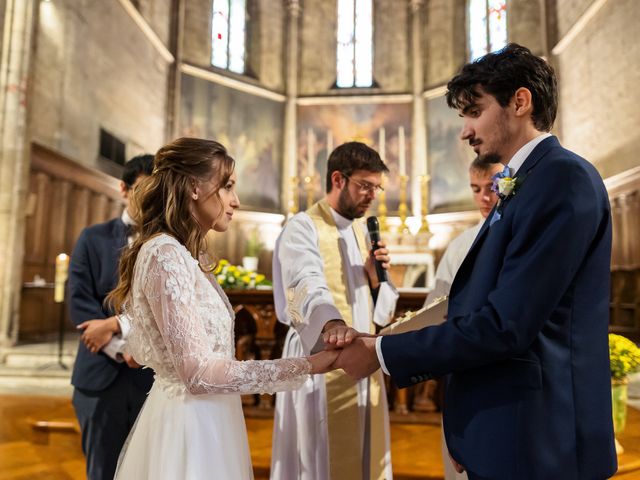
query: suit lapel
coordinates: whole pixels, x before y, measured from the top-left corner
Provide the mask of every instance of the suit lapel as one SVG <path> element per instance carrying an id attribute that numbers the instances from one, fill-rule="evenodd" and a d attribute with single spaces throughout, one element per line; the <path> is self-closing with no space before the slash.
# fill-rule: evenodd
<path id="1" fill-rule="evenodd" d="M 114 222 L 113 227 L 113 238 L 118 240 L 117 248 L 118 252 L 128 243 L 127 238 L 127 229 L 124 223 L 121 218 L 117 218 Z"/>
<path id="2" fill-rule="evenodd" d="M 524 162 L 518 171 L 515 176 L 524 175 L 528 176 L 531 171 L 542 158 L 553 148 L 560 147 L 559 141 L 554 135 L 545 139 L 538 144 Z M 461 282 L 456 282 L 460 276 L 460 272 L 464 271 L 466 265 L 474 261 L 479 249 L 483 242 L 490 228 L 490 221 L 497 207 L 494 207 L 487 217 L 476 237 L 472 245 L 464 259 L 454 278 L 451 288 L 450 296 L 452 297 L 457 285 Z"/>

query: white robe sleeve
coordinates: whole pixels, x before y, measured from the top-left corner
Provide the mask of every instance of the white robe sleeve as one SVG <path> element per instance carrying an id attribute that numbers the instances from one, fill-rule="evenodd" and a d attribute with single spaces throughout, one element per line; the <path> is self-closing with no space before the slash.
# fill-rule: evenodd
<path id="1" fill-rule="evenodd" d="M 376 325 L 383 327 L 390 323 L 394 315 L 399 294 L 396 288 L 390 281 L 381 283 L 379 288 L 373 316 L 373 320 Z"/>
<path id="2" fill-rule="evenodd" d="M 304 352 L 309 354 L 320 339 L 322 329 L 329 320 L 343 319 L 335 305 L 324 275 L 322 259 L 319 250 L 317 230 L 310 217 L 305 213 L 299 213 L 288 222 L 277 242 L 273 261 L 274 287 L 274 295 L 276 311 L 279 320 L 295 328 L 300 337 Z"/>
<path id="3" fill-rule="evenodd" d="M 373 314 L 373 322 L 378 326 L 383 327 L 389 324 L 393 318 L 395 313 L 397 301 L 399 297 L 399 294 L 396 288 L 391 282 L 390 276 L 388 274 L 388 281 L 380 283 L 377 297 Z M 364 224 L 362 225 L 367 243 L 371 245 L 369 234 Z"/>

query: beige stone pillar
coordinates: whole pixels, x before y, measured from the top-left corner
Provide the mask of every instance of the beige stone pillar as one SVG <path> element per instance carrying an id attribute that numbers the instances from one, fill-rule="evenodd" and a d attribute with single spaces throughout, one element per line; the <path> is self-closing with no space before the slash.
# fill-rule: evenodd
<path id="1" fill-rule="evenodd" d="M 414 216 L 420 217 L 422 200 L 421 193 L 420 176 L 428 175 L 427 146 L 425 111 L 425 101 L 423 97 L 424 85 L 424 52 L 422 39 L 424 0 L 409 0 L 411 11 L 411 37 L 412 91 L 412 138 L 411 147 L 412 165 L 410 175 L 410 185 L 412 204 L 412 212 Z"/>
<path id="2" fill-rule="evenodd" d="M 0 346 L 12 345 L 17 339 L 18 323 L 24 241 L 23 241 L 25 221 L 24 211 L 25 199 L 28 185 L 29 157 L 29 145 L 27 133 L 27 102 L 36 0 L 6 0 L 3 32 L 2 55 L 0 59 L 0 317 Z"/>
<path id="3" fill-rule="evenodd" d="M 181 81 L 182 77 L 181 68 L 183 55 L 184 43 L 185 0 L 172 0 L 172 10 L 170 14 L 170 28 L 169 49 L 174 57 L 174 62 L 169 68 L 169 73 L 167 93 L 167 119 L 165 129 L 165 141 L 170 142 L 178 136 L 180 109 L 181 105 Z"/>
<path id="4" fill-rule="evenodd" d="M 298 89 L 298 52 L 299 20 L 301 9 L 299 0 L 286 0 L 287 12 L 286 37 L 286 60 L 285 92 L 286 98 L 285 105 L 283 150 L 284 154 L 281 192 L 282 206 L 285 212 L 289 212 L 296 193 L 292 191 L 292 178 L 297 176 L 297 136 L 296 132 L 297 124 L 296 100 Z"/>

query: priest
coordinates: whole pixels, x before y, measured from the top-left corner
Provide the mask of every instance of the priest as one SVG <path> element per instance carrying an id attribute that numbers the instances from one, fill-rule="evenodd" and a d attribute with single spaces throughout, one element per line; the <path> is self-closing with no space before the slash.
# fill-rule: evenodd
<path id="1" fill-rule="evenodd" d="M 380 261 L 385 269 L 389 267 L 389 254 L 382 241 L 370 252 L 371 246 L 361 221 L 377 194 L 382 191 L 381 177 L 388 169 L 376 151 L 361 142 L 349 142 L 338 147 L 329 155 L 326 182 L 327 196 L 307 210 L 296 215 L 287 223 L 277 242 L 273 262 L 275 308 L 278 319 L 290 327 L 285 342 L 283 357 L 296 357 L 324 348 L 322 334 L 329 332 L 341 338 L 352 333 L 351 328 L 364 333 L 375 333 L 375 325 L 383 326 L 389 323 L 395 310 L 398 293 L 389 282 L 380 282 L 375 269 L 375 260 Z M 277 393 L 271 473 L 271 479 L 333 479 L 392 479 L 388 411 L 383 378 L 380 372 L 359 381 L 352 380 L 340 370 L 329 374 L 312 376 L 300 390 Z"/>

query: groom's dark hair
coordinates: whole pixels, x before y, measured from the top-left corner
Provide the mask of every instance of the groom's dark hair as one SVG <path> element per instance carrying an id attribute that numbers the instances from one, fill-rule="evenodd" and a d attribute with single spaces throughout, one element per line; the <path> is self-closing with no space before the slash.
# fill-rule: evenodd
<path id="1" fill-rule="evenodd" d="M 557 82 L 553 68 L 543 59 L 532 54 L 529 49 L 511 42 L 501 50 L 491 53 L 463 66 L 460 72 L 448 83 L 446 97 L 449 107 L 461 110 L 475 103 L 483 92 L 492 95 L 503 108 L 508 105 L 516 91 L 523 86 L 531 92 L 533 108 L 532 118 L 535 128 L 540 131 L 550 131 L 556 118 L 558 101 Z"/>

